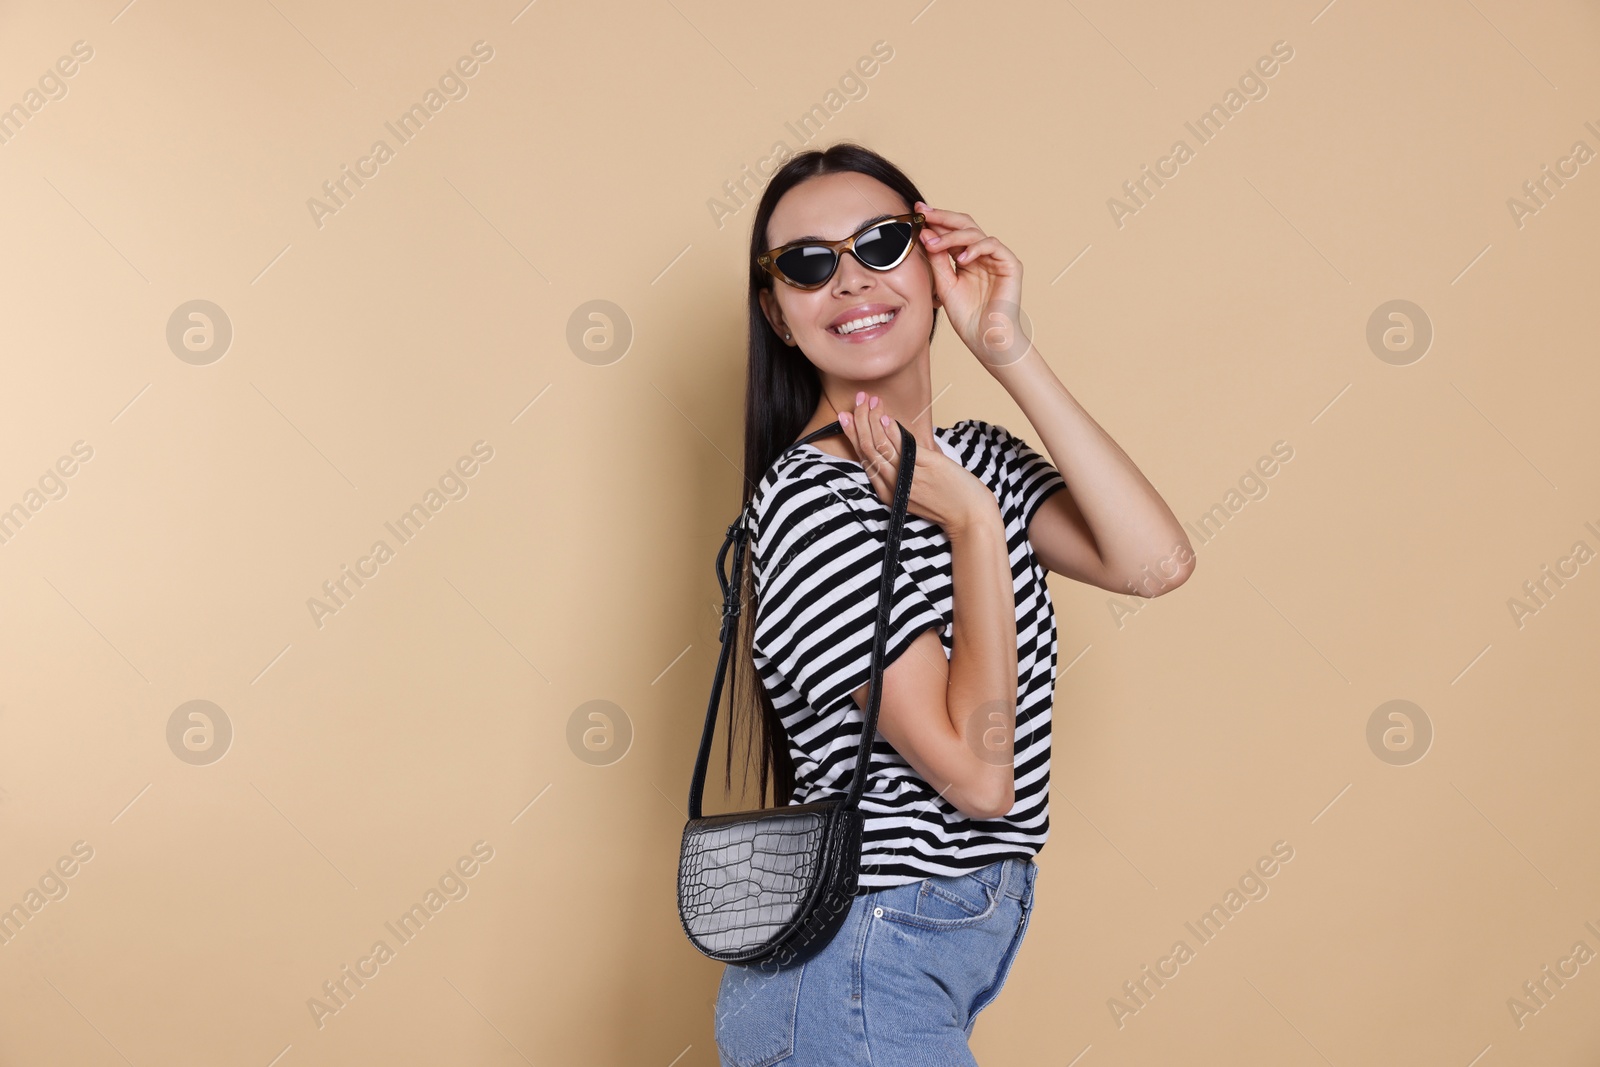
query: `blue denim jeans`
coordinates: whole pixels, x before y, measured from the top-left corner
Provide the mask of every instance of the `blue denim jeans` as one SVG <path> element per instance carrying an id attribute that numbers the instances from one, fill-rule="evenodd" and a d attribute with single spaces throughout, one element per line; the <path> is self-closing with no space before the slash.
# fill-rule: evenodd
<path id="1" fill-rule="evenodd" d="M 1031 859 L 1010 857 L 960 876 L 931 876 L 913 883 L 857 894 L 841 930 L 814 958 L 786 968 L 725 964 L 717 999 L 714 1030 L 722 1067 L 977 1067 L 967 1043 L 979 1013 L 997 997 L 1013 964 L 1031 917 L 1038 866 Z"/>

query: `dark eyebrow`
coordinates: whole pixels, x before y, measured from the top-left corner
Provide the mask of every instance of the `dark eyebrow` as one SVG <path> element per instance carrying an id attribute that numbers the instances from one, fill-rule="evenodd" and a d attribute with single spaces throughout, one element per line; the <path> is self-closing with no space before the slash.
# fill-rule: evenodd
<path id="1" fill-rule="evenodd" d="M 894 217 L 893 213 L 883 213 L 862 221 L 852 232 L 857 232 L 875 223 Z M 807 241 L 822 241 L 831 239 L 812 234 L 795 238 L 783 244 L 792 244 Z"/>

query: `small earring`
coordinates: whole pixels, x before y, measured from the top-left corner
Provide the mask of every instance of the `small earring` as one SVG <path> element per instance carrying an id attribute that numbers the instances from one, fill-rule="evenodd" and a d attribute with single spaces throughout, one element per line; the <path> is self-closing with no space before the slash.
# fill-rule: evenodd
<path id="1" fill-rule="evenodd" d="M 786 332 L 784 336 L 786 341 L 791 339 L 791 334 L 787 332 Z"/>

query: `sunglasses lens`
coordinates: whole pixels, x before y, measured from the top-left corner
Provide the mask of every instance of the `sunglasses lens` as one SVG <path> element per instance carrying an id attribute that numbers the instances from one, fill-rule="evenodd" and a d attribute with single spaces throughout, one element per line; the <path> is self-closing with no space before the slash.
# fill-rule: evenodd
<path id="1" fill-rule="evenodd" d="M 912 225 L 907 222 L 888 222 L 879 225 L 861 235 L 855 245 L 855 254 L 865 264 L 876 269 L 887 269 L 895 265 L 904 255 L 912 239 Z"/>
<path id="2" fill-rule="evenodd" d="M 786 277 L 798 285 L 807 286 L 821 285 L 833 274 L 837 260 L 835 253 L 830 249 L 819 246 L 805 246 L 789 251 L 778 257 L 776 264 Z"/>

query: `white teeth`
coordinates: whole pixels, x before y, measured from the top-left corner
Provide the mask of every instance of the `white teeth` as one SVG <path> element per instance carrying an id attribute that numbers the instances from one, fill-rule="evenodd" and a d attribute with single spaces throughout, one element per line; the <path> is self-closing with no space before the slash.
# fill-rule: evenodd
<path id="1" fill-rule="evenodd" d="M 841 335 L 846 335 L 890 321 L 897 312 L 886 312 L 877 315 L 869 316 L 849 321 L 836 328 L 835 332 Z"/>

